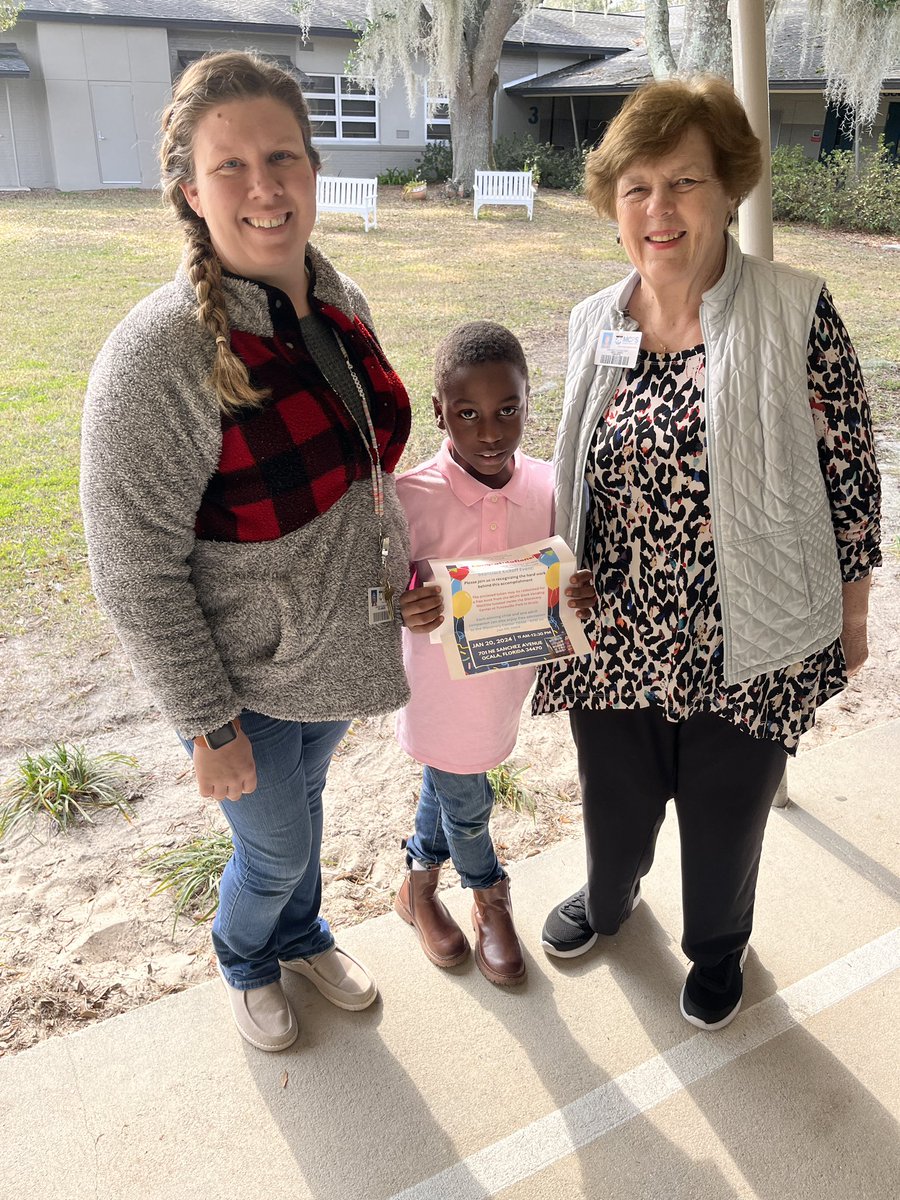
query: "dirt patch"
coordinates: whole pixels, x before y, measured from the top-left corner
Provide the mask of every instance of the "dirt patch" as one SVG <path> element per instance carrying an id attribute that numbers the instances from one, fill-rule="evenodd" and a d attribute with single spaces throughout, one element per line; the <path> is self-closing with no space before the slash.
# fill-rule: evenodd
<path id="1" fill-rule="evenodd" d="M 217 809 L 199 800 L 183 749 L 134 678 L 105 624 L 77 642 L 47 623 L 0 644 L 0 777 L 8 776 L 23 749 L 42 749 L 55 740 L 83 742 L 93 751 L 115 750 L 133 756 L 139 765 L 131 780 L 137 814 L 130 823 L 110 811 L 63 837 L 39 827 L 0 844 L 0 1053 L 18 1050 L 214 976 L 208 928 L 182 919 L 174 929 L 170 896 L 151 896 L 152 883 L 141 867 L 147 855 L 223 825 Z M 387 911 L 404 872 L 400 840 L 409 830 L 417 796 L 418 770 L 395 746 L 390 717 L 355 722 L 334 760 L 327 788 L 323 853 L 324 913 L 336 929 Z M 897 443 L 883 439 L 885 565 L 873 582 L 869 665 L 847 691 L 821 710 L 817 726 L 805 737 L 801 752 L 900 715 L 900 498 Z M 522 779 L 537 801 L 536 820 L 498 809 L 493 822 L 494 839 L 505 862 L 523 859 L 581 828 L 574 756 L 564 715 L 531 720 L 526 714 L 513 761 L 529 768 Z M 413 945 L 398 923 L 397 935 Z M 456 882 L 449 869 L 444 881 Z"/>

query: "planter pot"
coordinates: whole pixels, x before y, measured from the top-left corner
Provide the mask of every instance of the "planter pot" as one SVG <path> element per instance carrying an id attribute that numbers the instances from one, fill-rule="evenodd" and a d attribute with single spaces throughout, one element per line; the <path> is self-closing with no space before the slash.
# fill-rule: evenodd
<path id="1" fill-rule="evenodd" d="M 422 201 L 426 199 L 427 191 L 427 185 L 423 184 L 421 187 L 413 188 L 405 187 L 403 193 L 404 198 L 410 200 L 417 200 Z"/>

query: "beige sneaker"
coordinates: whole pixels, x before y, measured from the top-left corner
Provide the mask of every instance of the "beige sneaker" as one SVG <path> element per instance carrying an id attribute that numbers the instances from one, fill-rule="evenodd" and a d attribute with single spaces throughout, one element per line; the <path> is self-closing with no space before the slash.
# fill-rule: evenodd
<path id="1" fill-rule="evenodd" d="M 309 979 L 323 996 L 338 1007 L 348 1010 L 361 1010 L 372 1004 L 378 995 L 375 981 L 364 967 L 348 953 L 335 946 L 313 957 L 280 962 L 281 966 Z"/>
<path id="2" fill-rule="evenodd" d="M 299 1028 L 296 1019 L 279 981 L 258 988 L 240 989 L 231 986 L 225 977 L 220 964 L 219 972 L 229 998 L 233 1019 L 242 1037 L 258 1049 L 271 1052 L 283 1050 L 292 1045 L 298 1036 Z"/>

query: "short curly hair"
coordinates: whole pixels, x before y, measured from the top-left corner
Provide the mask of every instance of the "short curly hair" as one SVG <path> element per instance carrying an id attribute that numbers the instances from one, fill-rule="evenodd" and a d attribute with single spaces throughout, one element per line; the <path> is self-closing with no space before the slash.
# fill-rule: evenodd
<path id="1" fill-rule="evenodd" d="M 482 320 L 462 324 L 454 328 L 440 343 L 436 352 L 434 378 L 435 391 L 438 395 L 443 391 L 450 375 L 459 368 L 492 362 L 508 362 L 520 370 L 527 384 L 528 380 L 528 370 L 525 355 L 520 342 L 512 332 L 498 323 Z"/>
<path id="2" fill-rule="evenodd" d="M 726 81 L 712 75 L 699 75 L 688 78 L 674 78 L 647 83 L 630 95 L 610 124 L 601 144 L 587 156 L 585 167 L 585 194 L 599 214 L 616 219 L 616 190 L 619 178 L 636 161 L 661 157 L 673 151 L 685 135 L 693 129 L 700 129 L 709 138 L 716 175 L 725 192 L 740 203 L 759 181 L 762 169 L 761 145 L 734 90 Z"/>

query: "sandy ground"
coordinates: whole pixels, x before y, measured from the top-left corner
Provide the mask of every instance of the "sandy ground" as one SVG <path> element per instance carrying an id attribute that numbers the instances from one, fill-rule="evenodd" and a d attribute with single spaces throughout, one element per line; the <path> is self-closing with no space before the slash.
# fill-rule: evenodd
<path id="1" fill-rule="evenodd" d="M 136 816 L 130 823 L 111 811 L 63 836 L 40 825 L 11 835 L 0 846 L 0 1053 L 8 1053 L 213 977 L 214 967 L 208 927 L 183 918 L 174 926 L 171 896 L 151 896 L 154 885 L 142 868 L 147 856 L 225 824 L 216 808 L 200 801 L 183 749 L 136 684 L 110 633 L 76 643 L 38 628 L 0 644 L 0 779 L 9 776 L 23 749 L 40 750 L 57 740 L 82 743 L 95 752 L 113 750 L 133 756 L 139 765 L 129 776 Z M 390 716 L 355 723 L 334 759 L 327 788 L 323 855 L 324 913 L 335 928 L 387 911 L 404 874 L 400 839 L 408 832 L 417 797 L 418 769 L 394 744 Z M 806 737 L 800 752 L 900 715 L 900 456 L 895 445 L 883 444 L 885 568 L 876 573 L 871 605 L 869 663 L 850 688 L 820 711 L 818 724 Z M 574 757 L 565 716 L 530 718 L 526 712 L 512 763 L 527 770 L 522 779 L 536 801 L 536 819 L 497 809 L 492 830 L 502 859 L 514 862 L 580 829 L 580 808 Z M 413 933 L 397 921 L 398 950 L 419 954 Z M 445 882 L 457 882 L 450 869 Z"/>

